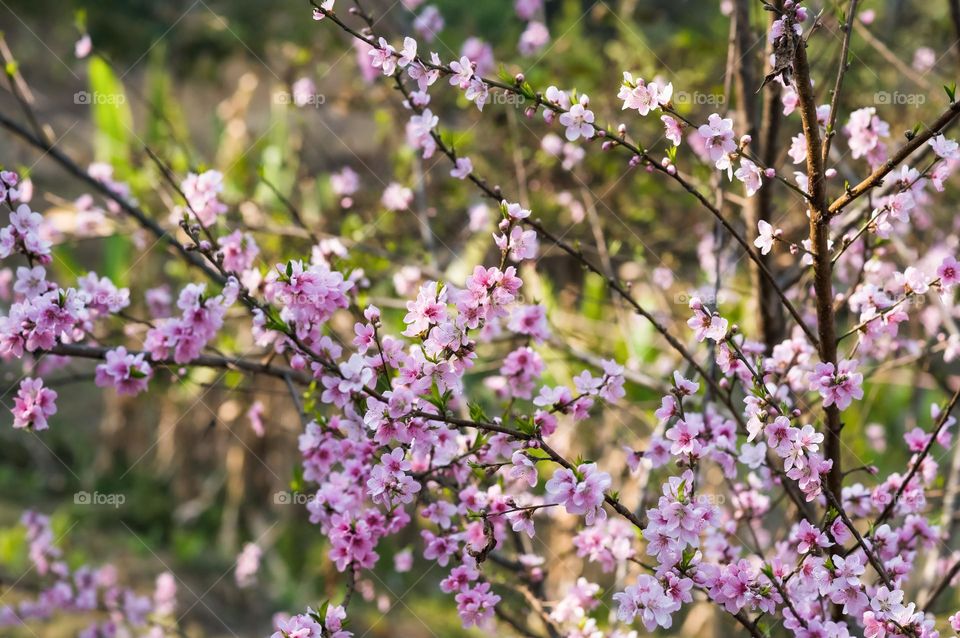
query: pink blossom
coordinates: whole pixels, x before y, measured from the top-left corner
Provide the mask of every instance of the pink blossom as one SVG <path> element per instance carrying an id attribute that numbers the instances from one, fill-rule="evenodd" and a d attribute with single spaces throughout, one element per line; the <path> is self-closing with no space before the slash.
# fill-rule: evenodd
<path id="1" fill-rule="evenodd" d="M 518 44 L 518 50 L 521 55 L 528 56 L 533 55 L 542 50 L 550 42 L 550 34 L 548 28 L 544 23 L 537 21 L 532 21 L 527 24 L 525 29 L 521 34 Z"/>
<path id="2" fill-rule="evenodd" d="M 37 431 L 42 431 L 48 429 L 48 418 L 57 412 L 56 400 L 58 395 L 54 390 L 43 387 L 43 380 L 26 377 L 21 381 L 12 411 L 14 417 L 13 428 L 27 428 Z"/>
<path id="3" fill-rule="evenodd" d="M 386 188 L 382 196 L 381 201 L 386 209 L 394 212 L 407 210 L 413 201 L 413 193 L 411 189 L 403 186 L 395 182 L 391 182 Z"/>
<path id="4" fill-rule="evenodd" d="M 708 119 L 708 123 L 699 127 L 698 132 L 704 143 L 706 151 L 711 161 L 715 163 L 717 168 L 724 170 L 729 166 L 728 155 L 736 150 L 737 145 L 734 139 L 733 123 L 732 119 L 722 118 L 717 114 L 711 114 Z"/>
<path id="5" fill-rule="evenodd" d="M 473 166 L 469 157 L 461 157 L 456 160 L 454 168 L 450 170 L 450 175 L 458 179 L 465 179 L 473 172 Z"/>
<path id="6" fill-rule="evenodd" d="M 758 235 L 753 244 L 760 249 L 762 255 L 769 254 L 772 249 L 777 234 L 775 230 L 769 223 L 764 220 L 758 220 Z"/>
<path id="7" fill-rule="evenodd" d="M 750 160 L 745 158 L 741 158 L 740 163 L 740 168 L 736 170 L 735 175 L 737 179 L 743 182 L 746 188 L 746 192 L 747 196 L 753 196 L 760 188 L 762 183 L 761 172 L 758 166 Z"/>
<path id="8" fill-rule="evenodd" d="M 845 410 L 853 400 L 860 400 L 863 396 L 862 384 L 864 375 L 856 372 L 857 360 L 841 360 L 836 368 L 832 363 L 818 363 L 808 378 L 811 391 L 818 391 L 823 398 L 825 406 L 836 405 L 839 410 Z"/>
<path id="9" fill-rule="evenodd" d="M 256 583 L 256 574 L 259 569 L 262 552 L 261 548 L 255 543 L 246 543 L 237 559 L 234 574 L 237 585 L 241 588 L 247 588 Z"/>
<path id="10" fill-rule="evenodd" d="M 661 118 L 665 128 L 665 137 L 672 142 L 674 146 L 679 146 L 682 141 L 682 126 L 676 119 L 668 115 L 662 115 Z"/>
<path id="11" fill-rule="evenodd" d="M 938 157 L 951 160 L 960 159 L 960 145 L 954 140 L 946 138 L 943 134 L 930 139 L 928 143 Z"/>
<path id="12" fill-rule="evenodd" d="M 545 485 L 546 491 L 555 497 L 556 502 L 564 505 L 568 513 L 576 515 L 585 515 L 585 520 L 588 525 L 593 524 L 597 520 L 604 520 L 607 516 L 603 508 L 604 492 L 611 484 L 611 478 L 609 474 L 599 471 L 595 463 L 588 463 L 577 466 L 576 473 L 572 469 L 562 468 L 557 469 Z"/>
<path id="13" fill-rule="evenodd" d="M 588 108 L 589 100 L 586 95 L 581 95 L 578 103 L 572 105 L 568 111 L 561 114 L 559 118 L 560 124 L 566 127 L 566 138 L 570 141 L 575 141 L 581 138 L 588 139 L 594 137 L 595 131 L 593 124 L 594 120 L 594 113 Z"/>
<path id="14" fill-rule="evenodd" d="M 92 41 L 89 34 L 84 33 L 81 37 L 75 44 L 75 56 L 79 59 L 84 59 L 92 52 Z"/>
<path id="15" fill-rule="evenodd" d="M 106 353 L 105 358 L 105 363 L 97 366 L 95 380 L 96 384 L 101 387 L 114 387 L 120 395 L 135 395 L 147 389 L 148 382 L 152 376 L 152 368 L 144 359 L 145 355 L 141 353 L 129 353 L 121 346 Z"/>
<path id="16" fill-rule="evenodd" d="M 396 50 L 380 36 L 379 41 L 379 46 L 373 48 L 369 51 L 370 63 L 372 67 L 380 69 L 384 76 L 391 76 L 397 68 L 397 59 L 395 56 Z"/>
<path id="17" fill-rule="evenodd" d="M 227 212 L 227 206 L 220 202 L 218 198 L 223 189 L 223 175 L 218 171 L 210 170 L 200 174 L 190 173 L 182 182 L 180 187 L 186 198 L 189 209 L 203 226 L 209 226 L 215 223 L 218 217 Z"/>
<path id="18" fill-rule="evenodd" d="M 937 274 L 940 280 L 941 286 L 948 290 L 960 282 L 960 265 L 953 256 L 946 256 L 937 269 Z"/>

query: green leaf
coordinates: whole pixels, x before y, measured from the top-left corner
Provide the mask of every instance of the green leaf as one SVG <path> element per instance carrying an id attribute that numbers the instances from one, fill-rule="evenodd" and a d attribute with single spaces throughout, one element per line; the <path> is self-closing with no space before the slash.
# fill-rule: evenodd
<path id="1" fill-rule="evenodd" d="M 479 403 L 472 402 L 468 404 L 470 417 L 471 421 L 489 423 L 489 418 L 483 408 Z"/>
<path id="2" fill-rule="evenodd" d="M 119 172 L 118 178 L 124 179 L 130 171 L 131 141 L 133 134 L 133 117 L 122 82 L 117 78 L 108 64 L 98 57 L 93 57 L 89 64 L 89 91 L 75 94 L 75 99 L 78 103 L 90 105 L 96 130 L 94 138 L 94 147 L 97 160 L 109 163 Z"/>
<path id="3" fill-rule="evenodd" d="M 946 93 L 949 98 L 951 103 L 956 103 L 956 92 L 957 86 L 956 82 L 952 82 L 952 83 L 943 87 Z"/>
<path id="4" fill-rule="evenodd" d="M 129 254 L 131 245 L 129 238 L 119 235 L 113 235 L 106 238 L 103 243 L 103 258 L 102 273 L 119 286 L 125 285 L 127 281 L 127 276 L 131 269 L 129 264 L 134 263 Z"/>

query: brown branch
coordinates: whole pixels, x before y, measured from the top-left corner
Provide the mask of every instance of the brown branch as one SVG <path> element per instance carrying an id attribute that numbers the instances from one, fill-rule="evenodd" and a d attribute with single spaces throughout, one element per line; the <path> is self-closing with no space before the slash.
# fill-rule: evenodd
<path id="1" fill-rule="evenodd" d="M 960 572 L 960 560 L 958 558 L 944 575 L 932 592 L 929 598 L 922 607 L 923 613 L 928 613 L 934 603 L 945 590 L 949 587 L 951 582 Z"/>
<path id="2" fill-rule="evenodd" d="M 827 204 L 826 181 L 820 133 L 816 110 L 817 105 L 813 93 L 805 41 L 801 41 L 796 47 L 794 55 L 794 72 L 804 135 L 807 142 L 807 157 L 806 166 L 810 199 L 809 212 L 809 235 L 814 262 L 814 282 L 819 342 L 818 350 L 822 362 L 837 365 L 837 343 L 833 299 L 831 255 L 828 246 L 830 235 L 830 211 Z M 827 489 L 838 502 L 841 498 L 842 474 L 840 439 L 842 425 L 839 410 L 835 404 L 826 408 L 826 432 L 825 457 L 833 462 L 828 477 Z"/>
<path id="3" fill-rule="evenodd" d="M 948 127 L 960 113 L 960 102 L 954 102 L 945 110 L 929 128 L 912 136 L 907 143 L 898 150 L 885 162 L 878 167 L 866 178 L 858 184 L 847 189 L 845 193 L 829 205 L 829 214 L 834 215 L 838 213 L 851 203 L 867 192 L 881 183 L 883 178 L 928 141 Z"/>
<path id="4" fill-rule="evenodd" d="M 844 78 L 850 65 L 848 60 L 853 23 L 858 5 L 858 0 L 851 0 L 849 5 L 846 23 L 841 25 L 844 34 L 837 74 L 832 94 L 826 136 L 823 144 L 822 155 L 822 162 L 825 166 L 828 159 L 832 140 L 836 133 L 835 128 L 838 112 L 839 101 Z"/>
<path id="5" fill-rule="evenodd" d="M 158 240 L 174 250 L 182 258 L 191 265 L 201 270 L 212 280 L 222 285 L 228 280 L 197 254 L 189 250 L 142 210 L 109 189 L 106 185 L 92 177 L 73 160 L 54 145 L 39 138 L 4 114 L 0 112 L 0 125 L 52 159 L 69 173 L 99 193 L 117 203 L 124 212 L 132 217 Z"/>
<path id="6" fill-rule="evenodd" d="M 778 283 L 773 275 L 743 236 L 728 222 L 719 209 L 677 171 L 664 166 L 645 150 L 630 141 L 618 133 L 595 124 L 594 127 L 599 137 L 627 150 L 644 161 L 650 168 L 663 174 L 673 180 L 691 195 L 717 219 L 723 227 L 739 244 L 750 259 L 754 262 L 776 292 L 778 297 L 810 340 L 815 344 L 817 339 Z M 561 114 L 567 112 L 562 106 L 546 101 L 539 92 L 531 97 L 517 86 L 489 78 L 478 76 L 480 80 L 489 86 L 532 100 L 536 106 Z M 377 48 L 379 42 L 372 36 L 366 36 L 346 24 L 333 12 L 323 9 L 312 0 L 311 4 L 341 29 L 353 37 Z M 425 67 L 449 75 L 455 73 L 448 65 L 435 64 L 418 56 L 416 60 Z M 670 114 L 678 115 L 671 109 Z M 430 133 L 436 138 L 435 132 Z M 602 276 L 602 272 L 596 272 Z"/>
<path id="7" fill-rule="evenodd" d="M 282 379 L 289 382 L 295 381 L 304 385 L 309 385 L 313 379 L 311 375 L 291 369 L 277 367 L 243 358 L 207 355 L 201 355 L 184 364 L 169 358 L 157 359 L 151 357 L 150 353 L 146 351 L 128 350 L 129 354 L 136 355 L 143 354 L 150 364 L 176 367 L 183 366 L 216 368 L 247 372 Z M 55 355 L 98 360 L 103 360 L 112 348 L 79 344 L 58 344 L 47 350 L 39 350 L 33 354 L 40 354 L 45 353 Z"/>
<path id="8" fill-rule="evenodd" d="M 960 399 L 960 388 L 958 388 L 942 411 L 924 448 L 917 456 L 906 476 L 900 484 L 896 492 L 871 526 L 871 530 L 877 528 L 892 516 L 895 506 L 906 490 L 908 485 L 919 470 L 923 462 L 936 442 L 938 435 L 947 422 L 951 413 Z"/>

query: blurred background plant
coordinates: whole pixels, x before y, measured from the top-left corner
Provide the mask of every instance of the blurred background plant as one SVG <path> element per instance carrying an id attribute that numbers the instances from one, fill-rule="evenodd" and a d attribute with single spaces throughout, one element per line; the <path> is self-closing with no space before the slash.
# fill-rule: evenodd
<path id="1" fill-rule="evenodd" d="M 423 161 L 404 144 L 402 97 L 387 83 L 365 81 L 353 45 L 334 30 L 319 29 L 306 2 L 100 0 L 96 1 L 0 0 L 7 78 L 0 109 L 20 114 L 10 84 L 26 81 L 35 114 L 65 151 L 84 165 L 102 161 L 163 224 L 178 201 L 145 150 L 164 158 L 177 175 L 209 167 L 224 172 L 228 218 L 255 230 L 265 265 L 306 253 L 319 239 L 328 250 L 347 246 L 346 263 L 363 269 L 372 286 L 365 295 L 385 310 L 385 322 L 400 327 L 404 309 L 396 301 L 428 276 L 460 281 L 489 245 L 489 234 L 469 232 L 493 224 L 496 215 L 466 183 L 451 181 L 443 158 Z M 284 382 L 214 370 L 190 370 L 156 379 L 165 389 L 134 399 L 91 390 L 92 366 L 71 363 L 52 384 L 60 394 L 60 411 L 43 437 L 0 427 L 0 575 L 6 604 L 36 586 L 23 559 L 25 536 L 17 520 L 25 507 L 54 513 L 54 528 L 72 564 L 110 562 L 147 591 L 160 570 L 177 575 L 180 624 L 188 636 L 267 636 L 273 613 L 315 604 L 338 591 L 324 539 L 306 518 L 296 441 L 302 424 Z M 690 294 L 718 289 L 725 316 L 755 327 L 741 255 L 694 204 L 664 181 L 641 176 L 616 154 L 580 154 L 520 103 L 490 104 L 482 117 L 450 93 L 432 106 L 457 149 L 467 149 L 479 171 L 508 188 L 548 226 L 628 283 L 637 298 L 671 326 L 684 324 Z M 676 108 L 696 121 L 726 110 L 727 3 L 701 0 L 547 0 L 542 18 L 551 36 L 534 50 L 517 51 L 525 26 L 510 0 L 433 0 L 445 26 L 421 46 L 450 59 L 490 55 L 489 74 L 522 74 L 539 90 L 552 83 L 590 94 L 600 120 L 618 123 L 620 70 L 668 78 L 677 89 Z M 614 441 L 641 450 L 651 433 L 662 384 L 675 364 L 649 326 L 611 299 L 601 277 L 587 273 L 559 251 L 544 245 L 537 267 L 524 273 L 526 294 L 549 307 L 554 339 L 541 347 L 549 378 L 565 382 L 597 353 L 627 362 L 629 399 L 576 435 L 585 457 L 623 456 L 619 449 L 593 449 L 597 441 Z M 929 58 L 954 43 L 946 4 L 877 0 L 865 3 L 877 18 L 859 23 L 850 58 L 859 60 L 846 79 L 851 102 L 876 106 L 893 131 L 909 130 L 939 111 L 939 105 L 897 96 L 929 96 L 956 74 L 957 60 Z M 95 271 L 132 290 L 131 318 L 144 314 L 146 288 L 164 281 L 173 292 L 192 279 L 183 265 L 128 225 L 113 219 L 93 233 L 78 234 L 82 213 L 74 200 L 86 192 L 52 163 L 5 137 L 0 148 L 0 163 L 29 175 L 38 193 L 57 192 L 34 203 L 60 230 L 52 270 L 62 280 Z M 379 567 L 360 583 L 350 628 L 359 636 L 456 636 L 469 634 L 437 593 L 440 569 L 393 570 L 404 544 L 382 548 Z M 868 384 L 866 400 L 850 411 L 845 437 L 854 452 L 886 472 L 905 466 L 907 449 L 880 446 L 916 425 L 909 420 L 947 371 L 932 357 L 925 364 L 902 368 L 894 362 Z M 385 33 L 409 33 L 427 5 L 381 0 L 366 3 Z M 834 2 L 825 2 L 823 26 L 838 36 L 813 62 L 816 75 L 834 67 L 841 45 Z M 684 635 L 720 635 L 716 612 L 703 604 L 684 618 Z M 254 584 L 236 584 L 237 556 L 249 541 L 264 550 Z M 555 570 L 580 561 L 569 547 L 542 536 Z M 250 335 L 238 331 L 214 344 L 228 352 L 254 351 Z M 382 197 L 392 184 L 411 189 L 409 205 L 391 211 Z M 799 204 L 780 224 L 788 235 L 801 236 L 806 218 Z M 4 404 L 9 404 L 23 370 L 10 366 L 3 374 Z M 91 504 L 74 497 L 79 493 L 123 495 L 123 503 Z M 751 56 L 761 55 L 765 18 L 758 4 L 753 16 L 759 37 Z M 73 43 L 88 33 L 94 50 L 78 60 Z M 78 627 L 45 625 L 45 636 L 71 635 Z M 662 133 L 652 125 L 643 131 L 650 146 Z M 941 210 L 956 204 L 956 190 L 948 188 Z M 510 352 L 511 343 L 493 344 L 494 352 Z M 467 376 L 478 384 L 486 369 Z M 118 334 L 137 330 L 133 319 Z"/>

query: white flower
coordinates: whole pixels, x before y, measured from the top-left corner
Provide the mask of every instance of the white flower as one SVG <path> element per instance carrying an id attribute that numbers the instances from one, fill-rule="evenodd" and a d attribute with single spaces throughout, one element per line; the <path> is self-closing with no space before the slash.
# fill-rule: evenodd
<path id="1" fill-rule="evenodd" d="M 772 250 L 775 238 L 774 229 L 769 223 L 761 219 L 758 223 L 758 236 L 754 241 L 754 245 L 761 250 L 761 254 L 766 255 Z"/>

